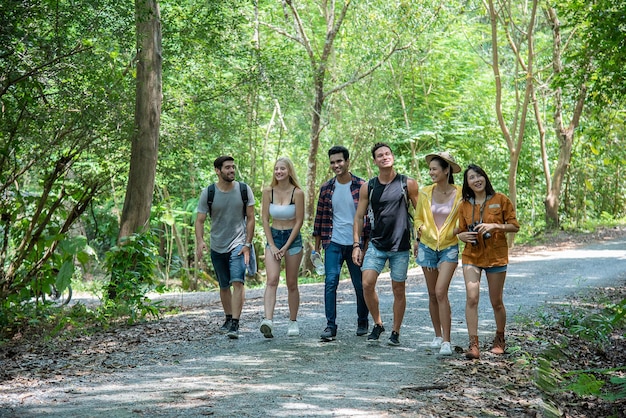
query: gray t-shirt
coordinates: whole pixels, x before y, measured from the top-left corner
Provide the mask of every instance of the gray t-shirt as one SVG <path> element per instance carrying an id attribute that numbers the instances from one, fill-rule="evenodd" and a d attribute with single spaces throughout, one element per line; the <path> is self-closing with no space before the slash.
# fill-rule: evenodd
<path id="1" fill-rule="evenodd" d="M 216 188 L 212 206 L 210 238 L 210 246 L 211 250 L 221 253 L 228 253 L 238 246 L 245 243 L 246 235 L 246 220 L 243 216 L 243 202 L 241 196 L 239 182 L 233 181 L 234 186 L 229 192 L 225 193 Z M 207 198 L 208 190 L 205 186 L 200 196 L 196 212 L 208 214 L 208 207 Z M 255 203 L 253 194 L 251 188 L 247 185 L 248 195 L 248 206 L 253 206 Z"/>

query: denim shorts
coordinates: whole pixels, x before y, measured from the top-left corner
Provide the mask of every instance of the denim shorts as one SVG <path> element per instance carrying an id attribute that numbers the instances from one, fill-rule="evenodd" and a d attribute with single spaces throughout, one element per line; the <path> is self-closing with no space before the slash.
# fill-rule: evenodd
<path id="1" fill-rule="evenodd" d="M 400 282 L 406 281 L 410 256 L 409 250 L 397 252 L 383 251 L 376 249 L 374 245 L 369 245 L 365 254 L 361 269 L 362 271 L 369 270 L 374 270 L 380 274 L 385 266 L 387 260 L 389 260 L 390 276 L 393 281 Z"/>
<path id="2" fill-rule="evenodd" d="M 213 267 L 219 283 L 220 288 L 228 288 L 234 282 L 245 282 L 245 277 L 246 267 L 243 252 L 240 256 L 239 254 L 244 245 L 239 245 L 234 249 L 227 253 L 219 253 L 212 250 L 210 252 Z"/>
<path id="3" fill-rule="evenodd" d="M 441 250 L 434 250 L 420 242 L 416 260 L 417 264 L 425 268 L 437 269 L 443 262 L 448 262 L 458 264 L 459 245 L 456 244 Z"/>
<path id="4" fill-rule="evenodd" d="M 275 246 L 280 249 L 285 245 L 291 235 L 292 229 L 285 230 L 281 230 L 270 228 Z M 288 252 L 289 255 L 296 255 L 302 251 L 302 238 L 300 232 L 296 237 L 289 247 Z M 266 247 L 269 247 L 269 244 L 266 244 Z"/>
<path id="5" fill-rule="evenodd" d="M 497 273 L 506 272 L 507 270 L 507 266 L 509 265 L 498 266 L 486 267 L 482 267 L 471 264 L 463 264 L 463 267 L 468 266 L 476 267 L 477 268 L 486 272 L 484 273 Z"/>

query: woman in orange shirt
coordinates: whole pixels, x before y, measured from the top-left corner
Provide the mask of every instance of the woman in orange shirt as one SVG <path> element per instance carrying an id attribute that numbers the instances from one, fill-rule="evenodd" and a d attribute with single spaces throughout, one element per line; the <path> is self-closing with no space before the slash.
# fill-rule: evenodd
<path id="1" fill-rule="evenodd" d="M 503 301 L 503 291 L 508 261 L 508 246 L 506 238 L 506 232 L 517 232 L 519 228 L 515 210 L 509 198 L 503 194 L 495 192 L 486 172 L 479 166 L 470 164 L 464 173 L 464 182 L 462 190 L 463 200 L 459 209 L 459 231 L 457 235 L 460 240 L 466 243 L 462 256 L 463 271 L 466 289 L 466 319 L 470 342 L 469 349 L 465 354 L 468 359 L 476 359 L 480 358 L 478 336 L 478 308 L 481 274 L 484 269 L 488 282 L 489 296 L 494 313 L 496 325 L 496 334 L 490 351 L 495 354 L 504 354 L 505 350 L 504 332 L 506 323 L 506 311 Z"/>

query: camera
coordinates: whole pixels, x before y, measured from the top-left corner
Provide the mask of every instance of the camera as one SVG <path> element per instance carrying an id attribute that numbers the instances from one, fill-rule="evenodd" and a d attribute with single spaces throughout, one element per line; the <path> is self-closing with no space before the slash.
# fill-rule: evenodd
<path id="1" fill-rule="evenodd" d="M 475 222 L 469 225 L 468 226 L 468 232 L 478 232 L 474 229 L 476 228 L 478 224 L 483 223 L 481 222 Z M 492 235 L 491 234 L 490 232 L 486 232 L 482 235 L 484 240 L 490 239 Z M 474 246 L 478 244 L 477 240 L 473 240 L 469 242 Z"/>

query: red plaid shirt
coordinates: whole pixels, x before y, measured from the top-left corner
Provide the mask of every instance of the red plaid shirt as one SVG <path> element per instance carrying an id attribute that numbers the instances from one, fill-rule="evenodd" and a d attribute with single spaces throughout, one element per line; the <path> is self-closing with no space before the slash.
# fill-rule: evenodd
<path id="1" fill-rule="evenodd" d="M 313 236 L 321 236 L 322 242 L 322 246 L 325 250 L 331 242 L 333 224 L 332 197 L 335 188 L 336 176 L 326 182 L 321 186 L 318 201 L 315 219 L 314 223 Z M 354 203 L 356 209 L 357 205 L 358 207 L 360 186 L 367 181 L 352 174 L 351 175 L 351 183 L 350 188 Z M 364 218 L 364 224 L 361 239 L 362 246 L 369 237 L 370 227 L 369 219 L 366 215 Z"/>

